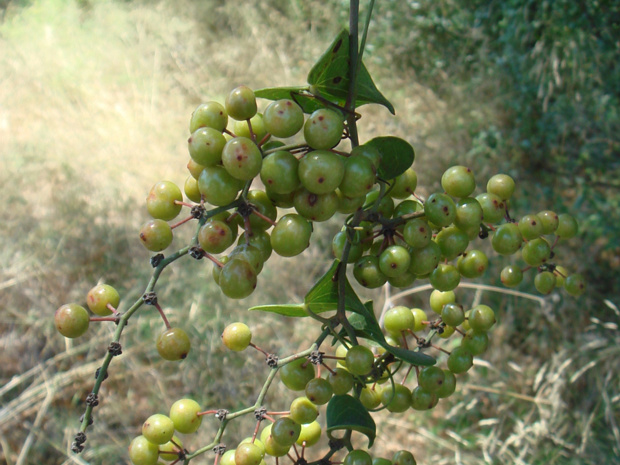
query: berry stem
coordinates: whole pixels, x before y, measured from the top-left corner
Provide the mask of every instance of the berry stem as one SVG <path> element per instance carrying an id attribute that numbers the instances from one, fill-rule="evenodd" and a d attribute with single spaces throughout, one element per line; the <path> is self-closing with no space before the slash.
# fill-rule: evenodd
<path id="1" fill-rule="evenodd" d="M 264 220 L 273 226 L 277 225 L 276 224 L 276 222 L 270 218 L 262 214 L 256 207 L 252 206 L 252 214 L 254 214 L 260 218 Z"/>
<path id="2" fill-rule="evenodd" d="M 255 344 L 251 342 L 250 341 L 249 346 L 252 347 L 257 350 L 263 354 L 267 357 L 269 357 L 270 354 L 266 351 L 255 345 Z"/>
<path id="3" fill-rule="evenodd" d="M 117 321 L 118 319 L 117 317 L 113 317 L 109 316 L 111 317 L 90 317 L 90 321 L 92 322 L 109 321 Z"/>
<path id="4" fill-rule="evenodd" d="M 190 216 L 170 226 L 171 229 L 174 229 L 188 222 L 195 218 L 192 216 Z"/>
<path id="5" fill-rule="evenodd" d="M 163 320 L 167 330 L 171 329 L 171 326 L 163 310 L 157 301 L 153 305 L 156 307 L 161 316 Z"/>

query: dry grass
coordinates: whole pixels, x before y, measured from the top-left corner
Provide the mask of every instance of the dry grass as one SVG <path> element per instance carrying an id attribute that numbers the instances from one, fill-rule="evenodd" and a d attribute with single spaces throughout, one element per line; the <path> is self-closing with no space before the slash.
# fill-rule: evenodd
<path id="1" fill-rule="evenodd" d="M 194 350 L 185 364 L 172 365 L 159 362 L 152 343 L 162 324 L 155 314 L 144 314 L 134 320 L 124 340 L 124 355 L 116 360 L 104 388 L 86 451 L 78 458 L 67 451 L 95 371 L 112 330 L 102 325 L 81 339 L 66 342 L 55 334 L 50 317 L 60 303 L 83 300 L 88 289 L 100 279 L 119 287 L 126 306 L 141 294 L 148 275 L 148 255 L 138 247 L 134 231 L 145 218 L 143 195 L 156 180 L 169 179 L 181 184 L 185 177 L 187 121 L 197 102 L 220 98 L 233 86 L 242 82 L 255 87 L 303 83 L 306 71 L 339 26 L 340 18 L 329 16 L 318 1 L 290 2 L 289 10 L 277 9 L 271 2 L 249 3 L 242 9 L 212 1 L 210 15 L 196 2 L 90 2 L 87 9 L 59 0 L 39 0 L 29 8 L 9 8 L 0 29 L 0 192 L 3 198 L 0 258 L 0 457 L 8 464 L 45 463 L 127 463 L 126 445 L 146 416 L 166 409 L 177 397 L 192 396 L 203 405 L 239 407 L 239 400 L 256 396 L 255 372 L 262 373 L 260 357 L 247 359 L 221 350 L 218 334 L 231 319 L 250 320 L 262 345 L 284 354 L 298 348 L 310 338 L 304 322 L 294 322 L 294 338 L 281 337 L 292 329 L 290 322 L 242 312 L 254 303 L 300 301 L 312 277 L 320 276 L 330 257 L 316 246 L 300 261 L 272 259 L 260 279 L 261 292 L 240 303 L 226 301 L 210 282 L 210 266 L 188 260 L 169 271 L 158 294 L 173 324 L 184 324 L 194 342 Z M 618 351 L 620 318 L 610 302 L 607 321 L 569 315 L 576 307 L 547 299 L 543 311 L 514 296 L 482 294 L 499 308 L 503 322 L 494 334 L 492 348 L 476 370 L 462 379 L 460 392 L 433 412 L 400 417 L 382 416 L 380 422 L 385 439 L 377 445 L 377 453 L 385 456 L 402 447 L 413 448 L 421 463 L 542 463 L 605 463 L 605 458 L 620 457 Z M 416 146 L 420 180 L 433 179 L 462 148 L 473 165 L 477 155 L 463 126 L 469 118 L 489 118 L 490 109 L 458 113 L 468 102 L 444 102 L 426 88 L 385 72 L 380 86 L 397 107 L 398 117 L 389 119 L 384 108 L 363 108 L 364 139 L 380 133 L 400 135 Z M 185 439 L 189 449 L 209 443 L 217 425 L 207 421 L 198 436 Z M 253 427 L 248 419 L 231 431 L 231 438 L 240 439 Z M 285 21 L 291 13 L 301 20 L 303 35 Z M 589 324 L 585 332 L 562 326 L 563 322 Z M 285 409 L 286 398 L 276 391 L 272 401 Z M 427 296 L 423 293 L 409 298 L 424 306 Z M 477 298 L 472 291 L 463 291 L 464 302 Z M 367 294 L 381 305 L 385 297 L 379 294 Z M 290 276 L 308 276 L 308 281 L 290 281 Z M 421 182 L 429 191 L 439 185 Z"/>

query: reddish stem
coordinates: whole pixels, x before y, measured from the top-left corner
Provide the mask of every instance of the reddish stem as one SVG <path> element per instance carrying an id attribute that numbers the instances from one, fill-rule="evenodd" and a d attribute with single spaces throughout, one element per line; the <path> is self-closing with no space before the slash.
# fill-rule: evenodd
<path id="1" fill-rule="evenodd" d="M 160 314 L 163 320 L 167 330 L 171 329 L 171 326 L 161 307 L 158 302 L 154 302 L 156 303 L 152 304 L 156 307 Z"/>
<path id="2" fill-rule="evenodd" d="M 180 226 L 193 219 L 195 218 L 192 216 L 190 216 L 170 226 L 171 229 L 174 229 Z"/>
<path id="3" fill-rule="evenodd" d="M 263 354 L 267 357 L 269 357 L 270 354 L 266 351 L 259 347 L 254 344 L 255 343 L 250 342 L 249 345 L 251 347 L 252 347 L 257 350 Z"/>
<path id="4" fill-rule="evenodd" d="M 217 266 L 220 268 L 224 267 L 224 263 L 223 263 L 213 256 L 203 250 L 204 256 L 205 257 L 210 260 Z"/>

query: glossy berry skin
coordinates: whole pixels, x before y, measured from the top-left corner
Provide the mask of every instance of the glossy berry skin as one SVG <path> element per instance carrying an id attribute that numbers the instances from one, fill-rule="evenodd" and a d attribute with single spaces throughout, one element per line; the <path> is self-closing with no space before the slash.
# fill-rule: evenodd
<path id="1" fill-rule="evenodd" d="M 488 336 L 486 332 L 478 332 L 470 329 L 463 338 L 461 342 L 461 346 L 475 356 L 480 355 L 485 352 L 488 346 L 489 341 Z"/>
<path id="2" fill-rule="evenodd" d="M 160 219 L 166 221 L 174 219 L 180 213 L 182 206 L 175 203 L 175 201 L 181 202 L 183 198 L 181 191 L 177 185 L 169 181 L 160 181 L 152 187 L 146 199 L 147 209 L 150 215 L 155 219 Z"/>
<path id="3" fill-rule="evenodd" d="M 414 218 L 405 223 L 403 231 L 403 237 L 406 243 L 413 248 L 417 249 L 422 248 L 428 245 L 432 238 L 432 230 L 426 221 L 420 218 Z"/>
<path id="4" fill-rule="evenodd" d="M 189 129 L 191 133 L 202 127 L 206 127 L 213 128 L 221 132 L 226 128 L 228 121 L 228 116 L 224 107 L 219 103 L 214 101 L 210 101 L 199 105 L 194 111 L 191 117 Z"/>
<path id="5" fill-rule="evenodd" d="M 373 388 L 364 387 L 361 391 L 360 396 L 360 400 L 366 409 L 371 410 L 377 408 L 381 403 L 381 389 L 376 386 Z"/>
<path id="6" fill-rule="evenodd" d="M 306 447 L 310 447 L 316 444 L 319 440 L 321 436 L 321 427 L 318 421 L 314 421 L 309 423 L 301 425 L 301 431 L 296 443 L 300 446 L 304 445 L 304 441 Z"/>
<path id="7" fill-rule="evenodd" d="M 383 216 L 387 218 L 391 217 L 395 209 L 394 200 L 390 197 L 386 195 L 382 197 L 377 208 L 377 212 Z M 364 205 L 365 206 L 375 205 L 379 195 L 379 190 L 373 190 L 366 195 L 366 201 Z"/>
<path id="8" fill-rule="evenodd" d="M 442 176 L 441 181 L 442 187 L 449 196 L 460 198 L 468 197 L 474 192 L 476 185 L 475 179 L 472 170 L 464 166 L 460 166 L 456 165 L 447 169 Z"/>
<path id="9" fill-rule="evenodd" d="M 290 417 L 296 422 L 303 425 L 315 421 L 319 413 L 316 405 L 310 401 L 307 397 L 304 396 L 294 399 L 290 406 Z"/>
<path id="10" fill-rule="evenodd" d="M 374 147 L 369 145 L 360 145 L 352 149 L 350 155 L 355 156 L 360 155 L 370 160 L 375 172 L 377 171 L 380 165 L 382 157 L 380 152 Z"/>
<path id="11" fill-rule="evenodd" d="M 448 291 L 444 292 L 437 290 L 433 290 L 430 296 L 429 301 L 431 309 L 436 313 L 440 315 L 445 305 L 456 302 L 456 294 L 452 291 Z"/>
<path id="12" fill-rule="evenodd" d="M 416 461 L 412 454 L 406 450 L 402 450 L 395 453 L 392 460 L 392 465 L 416 465 Z"/>
<path id="13" fill-rule="evenodd" d="M 506 206 L 504 200 L 495 194 L 487 192 L 476 196 L 476 199 L 482 207 L 483 215 L 483 221 L 486 223 L 495 224 L 500 222 L 504 217 L 506 213 Z"/>
<path id="14" fill-rule="evenodd" d="M 451 226 L 441 230 L 436 236 L 435 241 L 439 246 L 442 254 L 442 258 L 449 261 L 452 260 L 465 251 L 469 244 L 469 239 L 466 234 L 455 226 Z"/>
<path id="15" fill-rule="evenodd" d="M 257 176 L 260 172 L 262 164 L 262 155 L 259 148 L 251 139 L 244 137 L 237 137 L 227 142 L 222 151 L 222 163 L 227 172 L 233 177 L 242 181 L 247 181 L 252 179 Z"/>
<path id="16" fill-rule="evenodd" d="M 329 151 L 323 150 L 317 150 L 307 154 L 299 160 L 298 175 L 303 186 L 310 192 L 317 194 L 326 194 L 334 191 L 340 184 L 343 179 L 345 170 L 345 163 L 341 156 Z"/>
<path id="17" fill-rule="evenodd" d="M 496 323 L 494 311 L 489 307 L 485 305 L 477 305 L 476 307 L 472 308 L 468 317 L 469 327 L 475 331 L 482 332 L 486 332 Z"/>
<path id="18" fill-rule="evenodd" d="M 183 190 L 187 199 L 191 201 L 196 203 L 200 203 L 201 199 L 201 195 L 199 190 L 198 185 L 197 179 L 191 176 L 188 176 L 185 181 Z"/>
<path id="19" fill-rule="evenodd" d="M 158 336 L 156 343 L 157 350 L 161 357 L 170 361 L 178 361 L 186 358 L 191 348 L 191 342 L 186 332 L 180 328 L 172 328 L 165 331 Z"/>
<path id="20" fill-rule="evenodd" d="M 129 447 L 129 457 L 133 465 L 156 465 L 159 455 L 158 451 L 159 451 L 158 445 L 151 442 L 145 437 L 142 435 L 133 439 Z"/>
<path id="21" fill-rule="evenodd" d="M 220 163 L 223 149 L 226 143 L 226 139 L 219 130 L 207 127 L 196 129 L 192 134 L 188 140 L 188 148 L 191 158 L 198 164 L 204 166 L 212 166 Z"/>
<path id="22" fill-rule="evenodd" d="M 486 271 L 489 265 L 488 257 L 482 251 L 474 249 L 464 253 L 458 260 L 457 267 L 462 276 L 468 278 L 476 278 L 482 276 Z"/>
<path id="23" fill-rule="evenodd" d="M 411 392 L 407 386 L 399 384 L 389 385 L 384 388 L 381 395 L 381 400 L 383 405 L 386 406 L 387 410 L 394 413 L 398 413 L 406 411 L 411 405 Z"/>
<path id="24" fill-rule="evenodd" d="M 411 407 L 415 410 L 429 410 L 436 406 L 438 398 L 435 392 L 431 392 L 421 386 L 417 386 L 412 392 L 411 403 Z"/>
<path id="25" fill-rule="evenodd" d="M 186 398 L 175 401 L 170 408 L 169 417 L 173 421 L 175 430 L 183 434 L 191 434 L 197 431 L 201 425 L 203 417 L 197 415 L 201 410 L 200 406 L 196 401 Z"/>
<path id="26" fill-rule="evenodd" d="M 217 254 L 223 252 L 233 244 L 234 240 L 233 233 L 228 224 L 223 221 L 215 220 L 212 219 L 206 222 L 200 229 L 198 235 L 198 242 L 203 250 L 211 254 Z"/>
<path id="27" fill-rule="evenodd" d="M 270 424 L 265 427 L 261 433 L 261 440 L 265 447 L 265 451 L 267 455 L 275 457 L 280 457 L 285 456 L 288 452 L 291 446 L 286 446 L 282 445 L 275 441 L 271 434 L 272 424 Z"/>
<path id="28" fill-rule="evenodd" d="M 227 205 L 235 200 L 239 191 L 243 186 L 243 181 L 237 179 L 230 175 L 224 166 L 217 166 L 205 167 L 198 179 L 198 184 L 200 192 L 204 197 L 206 202 L 216 206 L 223 206 Z"/>
<path id="29" fill-rule="evenodd" d="M 228 325 L 224 330 L 221 336 L 222 341 L 227 348 L 234 351 L 243 351 L 248 347 L 251 341 L 252 334 L 250 328 L 242 322 L 237 322 Z"/>
<path id="30" fill-rule="evenodd" d="M 448 195 L 440 193 L 435 193 L 430 195 L 424 205 L 424 210 L 427 220 L 438 226 L 443 227 L 448 226 L 453 223 L 456 216 L 456 206 L 453 200 Z"/>
<path id="31" fill-rule="evenodd" d="M 307 398 L 312 402 L 317 405 L 321 405 L 325 404 L 330 400 L 333 395 L 333 389 L 330 383 L 326 379 L 322 378 L 314 378 L 308 382 L 305 387 L 305 393 Z"/>
<path id="32" fill-rule="evenodd" d="M 408 251 L 405 247 L 397 245 L 393 245 L 386 248 L 379 257 L 379 266 L 382 273 L 389 278 L 390 277 L 397 277 L 406 273 L 409 268 L 411 261 L 411 257 Z"/>
<path id="33" fill-rule="evenodd" d="M 353 450 L 348 453 L 345 457 L 342 463 L 344 465 L 372 465 L 372 458 L 369 453 L 363 450 L 359 449 L 357 450 Z"/>
<path id="34" fill-rule="evenodd" d="M 164 444 L 170 441 L 174 433 L 174 424 L 168 416 L 160 414 L 153 414 L 144 423 L 142 427 L 142 435 L 147 438 L 147 440 L 155 444 Z"/>
<path id="35" fill-rule="evenodd" d="M 148 251 L 159 252 L 164 250 L 172 243 L 173 235 L 172 230 L 169 224 L 162 220 L 154 219 L 144 224 L 139 232 L 139 237 L 142 244 Z"/>
<path id="36" fill-rule="evenodd" d="M 502 269 L 500 276 L 501 281 L 505 286 L 510 287 L 516 287 L 522 282 L 523 278 L 523 273 L 520 268 L 512 265 L 508 265 Z"/>
<path id="37" fill-rule="evenodd" d="M 560 214 L 558 217 L 558 226 L 555 232 L 556 235 L 563 239 L 569 239 L 575 236 L 578 232 L 578 224 L 574 217 L 568 214 Z"/>
<path id="38" fill-rule="evenodd" d="M 539 293 L 546 295 L 552 292 L 556 285 L 556 279 L 555 275 L 551 272 L 547 271 L 542 272 L 537 274 L 534 280 L 535 287 Z"/>
<path id="39" fill-rule="evenodd" d="M 372 369 L 374 362 L 374 356 L 371 350 L 363 346 L 357 345 L 351 347 L 347 352 L 345 357 L 346 367 L 352 374 L 360 376 L 368 375 Z"/>
<path id="40" fill-rule="evenodd" d="M 307 144 L 315 150 L 330 149 L 335 146 L 340 142 L 344 128 L 344 122 L 341 115 L 332 110 L 326 109 L 318 109 L 311 114 L 304 124 L 304 138 Z"/>
<path id="41" fill-rule="evenodd" d="M 415 323 L 415 318 L 411 310 L 404 306 L 397 306 L 388 310 L 385 314 L 383 323 L 386 331 L 399 339 L 402 331 L 413 330 Z"/>
<path id="42" fill-rule="evenodd" d="M 247 261 L 242 258 L 231 258 L 223 267 L 220 272 L 219 279 L 219 285 L 223 293 L 228 297 L 234 299 L 242 299 L 252 294 L 257 284 L 257 273 L 255 268 Z"/>
<path id="43" fill-rule="evenodd" d="M 522 249 L 522 258 L 529 266 L 538 266 L 547 261 L 551 254 L 551 249 L 547 241 L 542 238 L 537 238 L 526 243 Z"/>
<path id="44" fill-rule="evenodd" d="M 246 120 L 252 118 L 257 112 L 256 98 L 252 89 L 246 86 L 239 86 L 231 91 L 227 96 L 225 100 L 225 107 L 227 112 L 230 117 L 236 120 Z"/>
<path id="45" fill-rule="evenodd" d="M 455 303 L 448 303 L 442 308 L 441 313 L 441 317 L 444 323 L 451 326 L 457 326 L 461 324 L 464 320 L 464 314 L 463 307 Z"/>
<path id="46" fill-rule="evenodd" d="M 389 194 L 392 198 L 401 199 L 405 199 L 413 195 L 417 186 L 417 174 L 411 166 L 403 173 L 394 179 L 393 186 L 389 192 Z"/>
<path id="47" fill-rule="evenodd" d="M 455 289 L 460 282 L 460 274 L 457 268 L 452 265 L 441 263 L 431 273 L 429 277 L 430 282 L 434 289 L 442 291 L 449 291 Z"/>
<path id="48" fill-rule="evenodd" d="M 265 127 L 263 116 L 261 113 L 256 113 L 250 120 L 248 125 L 248 121 L 235 121 L 234 126 L 234 131 L 235 135 L 251 139 L 255 138 L 257 143 L 261 141 L 267 135 L 267 131 Z M 252 128 L 252 132 L 250 132 L 250 124 Z"/>
<path id="49" fill-rule="evenodd" d="M 423 309 L 417 308 L 413 308 L 411 311 L 415 321 L 413 329 L 414 333 L 415 332 L 421 331 L 425 326 L 424 322 L 428 322 L 428 317 L 426 313 Z"/>
<path id="50" fill-rule="evenodd" d="M 533 215 L 529 214 L 522 217 L 518 224 L 519 230 L 522 236 L 526 240 L 530 240 L 535 239 L 539 237 L 544 234 L 544 228 L 541 219 L 537 215 Z"/>
<path id="51" fill-rule="evenodd" d="M 559 217 L 554 211 L 545 210 L 538 213 L 537 215 L 540 219 L 543 227 L 543 234 L 550 234 L 555 233 L 559 225 Z"/>
<path id="52" fill-rule="evenodd" d="M 317 222 L 321 222 L 326 221 L 332 217 L 336 212 L 339 206 L 338 196 L 333 192 L 325 194 L 317 194 L 310 192 L 304 188 L 300 188 L 295 194 L 293 200 L 295 210 L 306 219 Z"/>
<path id="53" fill-rule="evenodd" d="M 327 378 L 331 385 L 333 390 L 333 395 L 342 395 L 348 393 L 353 387 L 354 383 L 354 379 L 350 372 L 342 368 L 337 367 L 332 373 L 331 371 Z"/>
<path id="54" fill-rule="evenodd" d="M 355 279 L 363 286 L 367 288 L 372 289 L 380 287 L 387 282 L 387 276 L 384 275 L 379 266 L 379 258 L 373 255 L 366 255 L 357 261 L 354 267 L 353 272 Z"/>
<path id="55" fill-rule="evenodd" d="M 159 456 L 161 460 L 169 461 L 173 461 L 179 459 L 179 453 L 183 452 L 182 443 L 180 439 L 174 434 L 172 438 L 169 442 L 159 446 Z"/>
<path id="56" fill-rule="evenodd" d="M 332 252 L 335 258 L 342 260 L 343 252 L 345 245 L 349 242 L 346 231 L 340 231 L 335 234 L 332 240 Z M 363 251 L 362 245 L 359 243 L 352 243 L 349 249 L 349 253 L 347 259 L 347 263 L 353 263 L 357 261 L 362 257 Z"/>
<path id="57" fill-rule="evenodd" d="M 418 377 L 418 383 L 420 387 L 429 392 L 434 392 L 440 389 L 445 379 L 445 375 L 442 369 L 438 367 L 434 366 L 429 366 L 431 367 L 426 367 L 421 370 Z"/>
<path id="58" fill-rule="evenodd" d="M 264 264 L 263 257 L 263 253 L 256 247 L 242 240 L 229 254 L 228 257 L 231 259 L 239 259 L 244 260 L 249 263 L 256 274 L 259 274 L 262 269 Z"/>
<path id="59" fill-rule="evenodd" d="M 248 235 L 244 234 L 240 236 L 238 241 L 237 246 L 245 244 L 249 244 L 255 248 L 260 252 L 260 258 L 261 262 L 265 263 L 269 258 L 273 250 L 270 241 L 270 236 L 267 232 L 258 230 L 256 231 L 252 230 Z M 249 236 L 249 242 L 247 242 L 247 236 Z"/>
<path id="60" fill-rule="evenodd" d="M 569 295 L 576 297 L 581 295 L 585 292 L 586 288 L 586 282 L 584 277 L 580 274 L 573 274 L 568 276 L 564 280 L 564 288 Z"/>
<path id="61" fill-rule="evenodd" d="M 277 217 L 277 210 L 272 201 L 264 191 L 260 190 L 250 190 L 247 196 L 248 203 L 254 210 L 270 220 L 274 222 Z M 264 231 L 272 227 L 271 222 L 264 219 L 258 215 L 252 213 L 249 217 L 251 230 Z M 245 226 L 242 222 L 242 227 L 246 227 Z"/>
<path id="62" fill-rule="evenodd" d="M 344 172 L 343 177 L 338 187 L 344 196 L 351 198 L 364 196 L 372 190 L 376 180 L 376 174 L 371 162 L 369 159 L 361 155 L 347 157 L 344 162 Z"/>
<path id="63" fill-rule="evenodd" d="M 435 241 L 430 241 L 427 246 L 412 251 L 410 255 L 411 259 L 408 271 L 419 276 L 422 276 L 432 272 L 438 265 L 441 255 L 441 250 Z"/>
<path id="64" fill-rule="evenodd" d="M 464 373 L 468 371 L 473 365 L 473 357 L 471 353 L 466 349 L 462 347 L 457 347 L 453 349 L 447 360 L 447 364 L 448 368 L 452 373 L 457 374 Z"/>
<path id="65" fill-rule="evenodd" d="M 300 183 L 298 172 L 298 168 L 299 162 L 296 157 L 289 152 L 285 151 L 277 151 L 266 156 L 263 160 L 260 175 L 261 180 L 265 186 L 267 186 L 271 192 L 278 194 L 285 194 L 293 192 L 299 187 Z"/>
<path id="66" fill-rule="evenodd" d="M 265 110 L 264 115 L 265 129 L 275 137 L 282 138 L 287 138 L 293 136 L 302 129 L 304 122 L 304 116 L 301 107 L 290 99 L 283 99 L 272 102 Z"/>
<path id="67" fill-rule="evenodd" d="M 463 231 L 467 231 L 473 229 L 478 230 L 479 226 L 483 219 L 483 212 L 479 202 L 474 198 L 468 197 L 459 200 L 456 205 L 456 215 L 454 221 L 454 225 Z"/>
<path id="68" fill-rule="evenodd" d="M 493 234 L 492 241 L 492 248 L 498 253 L 502 255 L 511 255 L 517 252 L 521 247 L 523 240 L 520 230 L 517 224 L 513 223 L 505 223 L 498 227 Z"/>
<path id="69" fill-rule="evenodd" d="M 283 446 L 292 446 L 297 440 L 301 432 L 301 425 L 289 417 L 281 417 L 273 423 L 271 430 L 271 435 L 277 443 Z"/>
<path id="70" fill-rule="evenodd" d="M 56 328 L 62 335 L 68 338 L 75 338 L 84 334 L 88 329 L 90 321 L 89 315 L 85 308 L 75 303 L 66 304 L 58 308 L 55 313 L 54 320 Z"/>
<path id="71" fill-rule="evenodd" d="M 503 200 L 507 200 L 511 198 L 514 192 L 515 188 L 515 183 L 513 179 L 509 176 L 504 174 L 497 174 L 490 178 L 487 184 L 487 192 L 491 193 L 497 196 Z"/>
<path id="72" fill-rule="evenodd" d="M 446 398 L 450 396 L 455 392 L 456 386 L 456 379 L 455 375 L 451 371 L 446 369 L 444 372 L 445 377 L 444 378 L 444 382 L 440 388 L 435 392 L 438 398 Z"/>
<path id="73" fill-rule="evenodd" d="M 293 391 L 303 391 L 309 381 L 315 378 L 315 372 L 313 364 L 309 362 L 307 358 L 299 358 L 283 366 L 279 369 L 281 379 L 284 385 L 289 389 Z"/>
<path id="74" fill-rule="evenodd" d="M 273 249 L 278 255 L 286 257 L 292 257 L 300 254 L 308 247 L 312 232 L 312 226 L 306 219 L 299 215 L 295 214 L 286 214 L 279 220 L 271 233 L 270 242 Z"/>
<path id="75" fill-rule="evenodd" d="M 352 198 L 343 195 L 339 188 L 335 192 L 338 198 L 338 205 L 337 210 L 339 213 L 348 214 L 353 213 L 363 206 L 365 202 L 365 196 L 361 196 Z"/>
<path id="76" fill-rule="evenodd" d="M 112 310 L 108 309 L 108 305 L 116 309 L 118 307 L 120 300 L 120 296 L 114 287 L 106 284 L 99 284 L 91 289 L 88 293 L 86 297 L 87 304 L 90 310 L 95 314 L 101 316 L 107 316 L 112 314 Z"/>
<path id="77" fill-rule="evenodd" d="M 259 465 L 263 458 L 263 454 L 259 446 L 255 444 L 251 443 L 243 443 L 238 445 L 237 449 L 235 451 L 234 459 L 236 465 Z"/>

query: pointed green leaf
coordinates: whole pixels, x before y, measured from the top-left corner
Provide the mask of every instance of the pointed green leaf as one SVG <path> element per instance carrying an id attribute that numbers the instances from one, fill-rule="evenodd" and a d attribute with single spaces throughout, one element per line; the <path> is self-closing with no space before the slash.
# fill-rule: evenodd
<path id="1" fill-rule="evenodd" d="M 322 103 L 313 97 L 302 92 L 308 90 L 308 86 L 293 86 L 289 87 L 279 87 L 258 89 L 255 92 L 256 97 L 262 98 L 270 100 L 291 99 L 298 103 L 305 113 L 311 113 L 320 108 L 325 107 Z"/>
<path id="2" fill-rule="evenodd" d="M 346 102 L 349 89 L 349 32 L 344 28 L 338 35 L 319 59 L 309 73 L 307 80 L 310 85 L 315 87 L 323 97 L 328 98 L 333 97 L 340 103 Z M 385 106 L 391 113 L 395 114 L 393 106 L 381 93 L 376 87 L 365 66 L 362 62 L 358 73 L 356 107 L 369 103 L 376 103 Z"/>
<path id="3" fill-rule="evenodd" d="M 363 145 L 369 145 L 375 148 L 380 152 L 382 157 L 378 171 L 378 176 L 386 180 L 390 180 L 403 173 L 412 166 L 415 156 L 414 148 L 406 141 L 400 138 L 392 136 L 386 136 L 384 137 L 378 137 L 371 140 Z"/>
<path id="4" fill-rule="evenodd" d="M 372 447 L 376 436 L 376 424 L 366 408 L 362 404 L 358 399 L 348 395 L 336 395 L 331 398 L 327 406 L 326 412 L 327 434 L 332 439 L 332 432 L 340 430 L 351 430 L 359 432 L 367 436 L 369 441 L 368 448 Z"/>
<path id="5" fill-rule="evenodd" d="M 285 305 L 269 305 L 255 306 L 248 309 L 251 311 L 260 311 L 274 313 L 290 317 L 305 317 L 309 316 L 305 310 L 305 304 L 287 304 Z"/>

